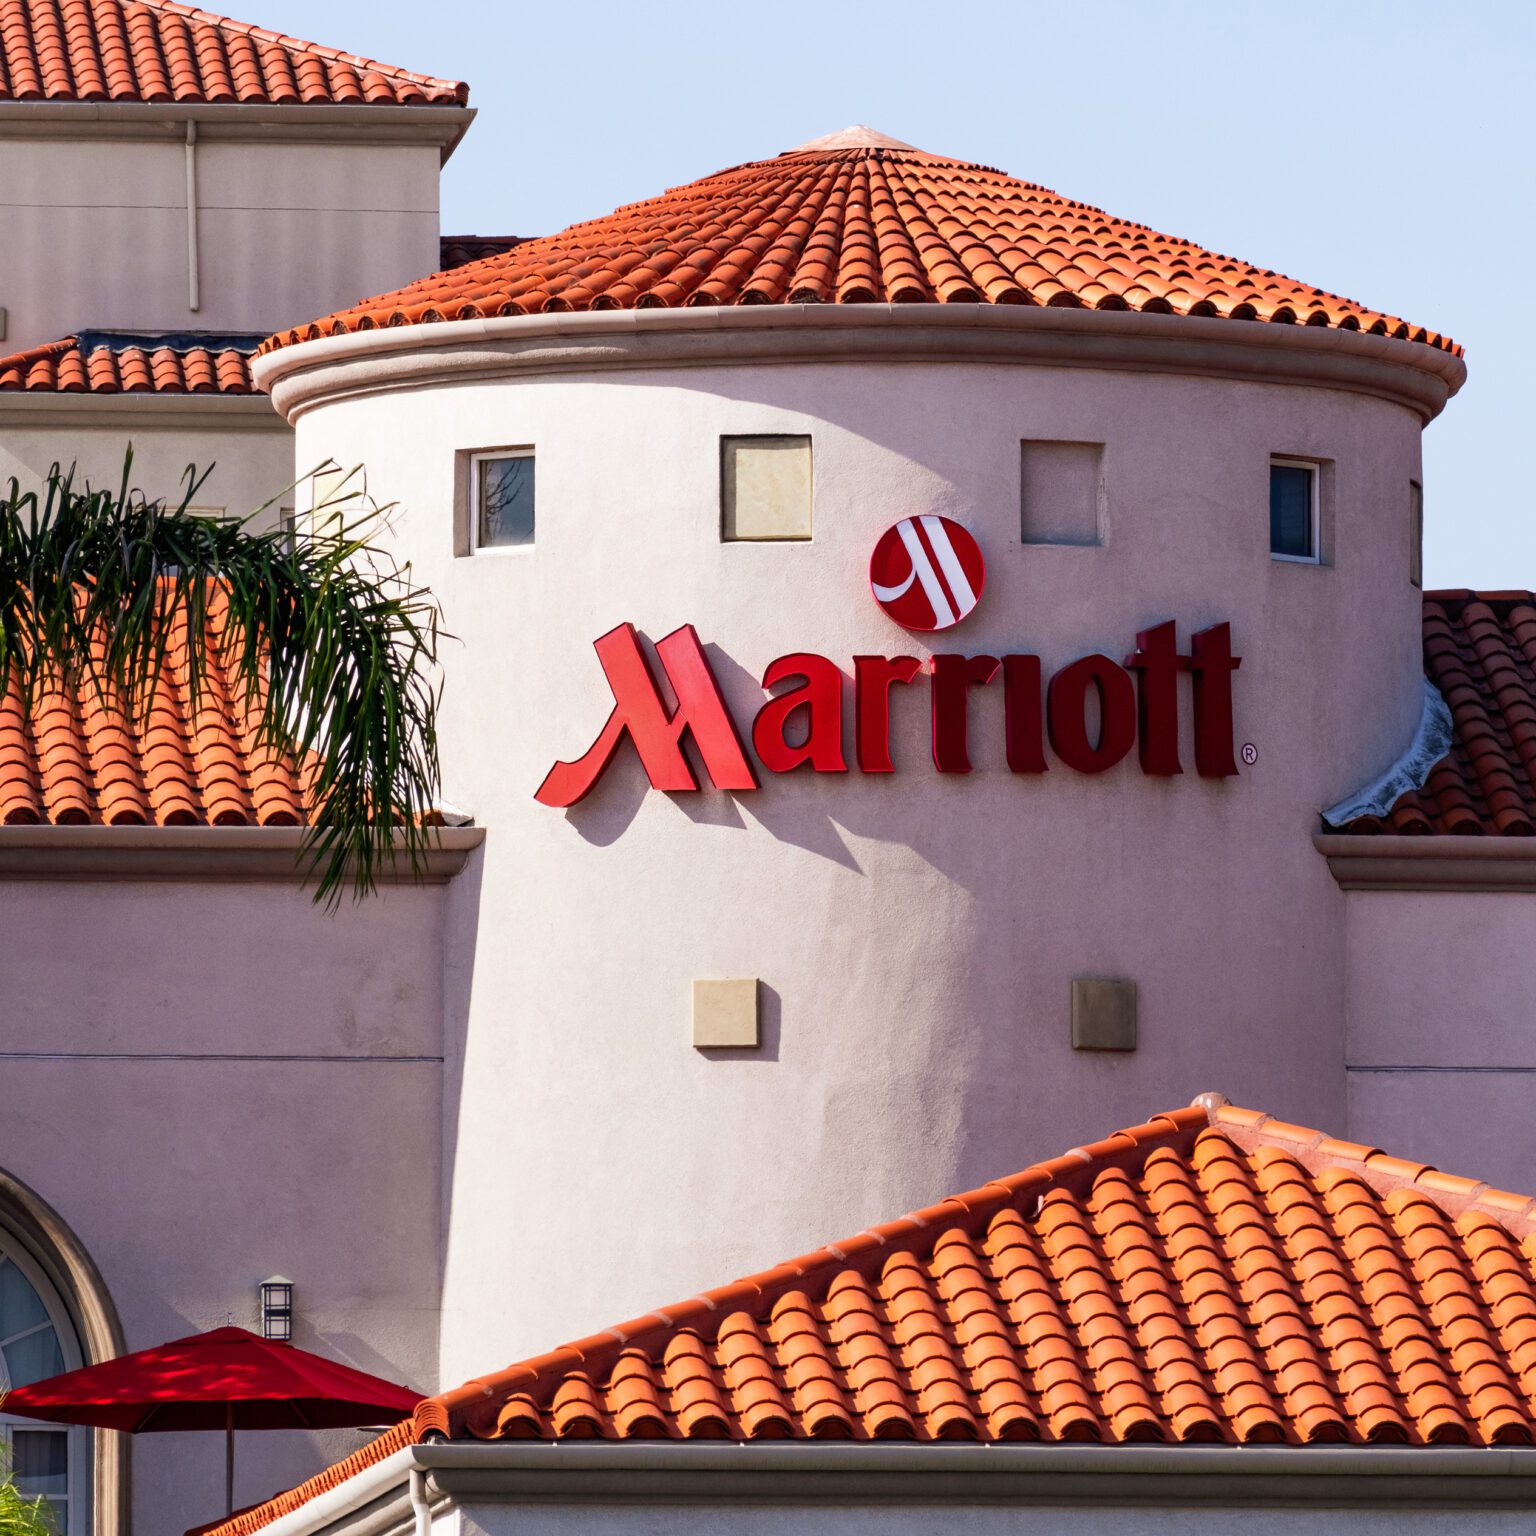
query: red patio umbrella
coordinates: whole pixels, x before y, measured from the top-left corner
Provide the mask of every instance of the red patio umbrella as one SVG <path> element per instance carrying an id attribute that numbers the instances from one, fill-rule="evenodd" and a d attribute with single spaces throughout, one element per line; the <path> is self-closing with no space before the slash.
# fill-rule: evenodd
<path id="1" fill-rule="evenodd" d="M 143 1350 L 14 1389 L 2 1398 L 5 1413 L 55 1422 L 117 1429 L 132 1433 L 225 1430 L 227 1508 L 233 1509 L 233 1434 L 235 1430 L 318 1429 L 393 1423 L 411 1413 L 421 1394 L 282 1342 L 266 1340 L 240 1327 L 226 1326 Z"/>

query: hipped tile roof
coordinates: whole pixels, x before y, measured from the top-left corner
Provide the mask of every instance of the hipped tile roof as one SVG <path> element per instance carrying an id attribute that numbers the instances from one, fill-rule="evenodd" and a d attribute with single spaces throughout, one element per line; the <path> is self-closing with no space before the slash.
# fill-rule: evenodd
<path id="1" fill-rule="evenodd" d="M 1528 591 L 1472 591 L 1463 589 L 1426 592 L 1423 600 L 1424 669 L 1449 706 L 1453 724 L 1452 750 L 1432 769 L 1423 788 L 1401 796 L 1384 816 L 1361 816 L 1337 830 L 1352 834 L 1536 836 L 1536 595 Z"/>
<path id="2" fill-rule="evenodd" d="M 862 129 L 850 131 L 768 160 L 741 165 L 445 273 L 273 337 L 268 347 L 376 327 L 565 311 L 747 304 L 977 303 L 1124 310 L 1342 328 L 1414 340 L 1457 353 L 1451 340 L 1322 290 L 1118 218 L 987 166 L 922 152 Z"/>
<path id="3" fill-rule="evenodd" d="M 469 96 L 466 84 L 423 75 L 230 19 L 172 0 L 0 0 L 0 101 L 314 105 L 463 105 Z"/>
<path id="4" fill-rule="evenodd" d="M 323 1475 L 218 1527 L 227 1536 L 246 1536 L 402 1446 L 434 1433 L 457 1439 L 784 1439 L 1529 1445 L 1536 1439 L 1536 1202 L 1206 1097 L 1196 1103 L 720 1289 L 702 1294 L 423 1401 L 414 1418 Z"/>
<path id="5" fill-rule="evenodd" d="M 172 656 L 142 717 L 136 720 L 91 682 L 39 688 L 28 703 L 13 682 L 0 697 L 0 823 L 7 825 L 144 825 L 293 826 L 305 823 L 309 789 L 297 765 L 257 739 L 257 712 L 248 706 L 241 685 L 210 646 L 209 663 L 196 700 L 187 669 Z"/>
<path id="6" fill-rule="evenodd" d="M 253 335 L 201 335 L 194 333 L 147 335 L 99 332 L 82 333 L 0 358 L 0 393 L 116 394 L 120 393 L 249 395 L 259 393 L 251 378 L 250 361 L 261 338 Z"/>

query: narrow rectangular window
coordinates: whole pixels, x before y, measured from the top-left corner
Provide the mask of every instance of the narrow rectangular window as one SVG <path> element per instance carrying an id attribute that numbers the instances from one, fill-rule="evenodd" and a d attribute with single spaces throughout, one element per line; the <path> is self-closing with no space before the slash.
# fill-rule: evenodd
<path id="1" fill-rule="evenodd" d="M 1412 587 L 1423 588 L 1423 490 L 1421 482 L 1410 480 L 1410 579 Z"/>
<path id="2" fill-rule="evenodd" d="M 526 546 L 535 542 L 535 460 L 532 448 L 474 455 L 472 459 L 472 496 L 475 548 L 480 549 Z"/>
<path id="3" fill-rule="evenodd" d="M 1090 442 L 1028 440 L 1021 443 L 1021 541 L 1025 544 L 1097 545 L 1103 543 L 1103 444 Z"/>
<path id="4" fill-rule="evenodd" d="M 805 541 L 812 537 L 812 461 L 810 436 L 765 435 L 761 436 L 726 436 L 721 438 L 721 537 L 723 541 Z"/>
<path id="5" fill-rule="evenodd" d="M 1270 546 L 1272 557 L 1282 560 L 1309 563 L 1319 563 L 1319 467 L 1316 463 L 1275 458 L 1270 463 Z"/>

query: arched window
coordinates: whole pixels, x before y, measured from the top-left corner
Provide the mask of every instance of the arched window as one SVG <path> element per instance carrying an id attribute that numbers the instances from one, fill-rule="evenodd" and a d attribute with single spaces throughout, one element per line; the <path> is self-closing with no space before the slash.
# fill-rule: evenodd
<path id="1" fill-rule="evenodd" d="M 22 1386 L 82 1365 L 85 1361 L 68 1311 L 37 1261 L 13 1235 L 0 1227 L 0 1391 Z M 27 1497 L 45 1496 L 53 1509 L 58 1530 L 71 1536 L 82 1536 L 91 1529 L 88 1513 L 92 1432 L 83 1428 L 52 1425 L 7 1414 L 0 1403 L 0 1435 L 21 1492 Z"/>
<path id="2" fill-rule="evenodd" d="M 120 1322 L 102 1276 L 79 1238 L 47 1202 L 13 1174 L 0 1167 L 0 1386 L 22 1385 L 70 1369 L 116 1357 L 126 1349 Z M 128 1529 L 128 1436 L 114 1431 L 58 1426 L 5 1414 L 0 1405 L 0 1438 L 8 1448 L 22 1489 L 51 1500 L 61 1530 L 72 1536 L 120 1536 Z"/>

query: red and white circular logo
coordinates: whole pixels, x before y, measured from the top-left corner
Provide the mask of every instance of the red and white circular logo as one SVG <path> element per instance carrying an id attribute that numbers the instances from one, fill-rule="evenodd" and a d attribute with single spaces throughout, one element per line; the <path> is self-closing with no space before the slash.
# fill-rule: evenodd
<path id="1" fill-rule="evenodd" d="M 903 519 L 880 536 L 871 558 L 870 577 L 874 597 L 889 617 L 908 630 L 927 632 L 945 630 L 957 624 L 976 608 L 985 582 L 985 563 L 978 544 L 966 528 L 943 516 L 928 515 Z"/>

